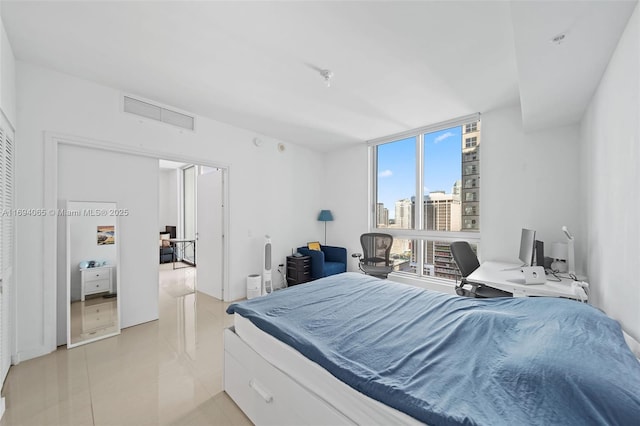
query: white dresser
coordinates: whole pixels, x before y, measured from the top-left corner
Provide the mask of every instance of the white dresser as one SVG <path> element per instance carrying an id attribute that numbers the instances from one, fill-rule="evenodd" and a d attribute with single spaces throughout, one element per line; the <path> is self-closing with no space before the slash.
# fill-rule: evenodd
<path id="1" fill-rule="evenodd" d="M 85 301 L 85 296 L 105 292 L 113 293 L 112 282 L 112 266 L 101 266 L 103 267 L 85 268 L 80 268 L 81 276 L 81 301 Z"/>

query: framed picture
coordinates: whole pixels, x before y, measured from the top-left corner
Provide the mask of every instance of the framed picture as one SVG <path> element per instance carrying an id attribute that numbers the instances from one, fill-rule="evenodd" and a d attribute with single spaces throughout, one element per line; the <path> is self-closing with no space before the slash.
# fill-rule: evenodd
<path id="1" fill-rule="evenodd" d="M 115 244 L 115 227 L 112 225 L 108 226 L 97 226 L 97 245 L 110 245 Z"/>

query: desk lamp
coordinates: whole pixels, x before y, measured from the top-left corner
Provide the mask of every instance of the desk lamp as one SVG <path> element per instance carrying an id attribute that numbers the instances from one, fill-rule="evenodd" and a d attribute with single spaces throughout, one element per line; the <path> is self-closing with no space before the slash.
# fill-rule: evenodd
<path id="1" fill-rule="evenodd" d="M 567 259 L 568 273 L 575 276 L 576 271 L 575 270 L 575 259 L 574 242 L 574 238 L 565 225 L 564 227 L 563 225 L 562 230 L 565 235 L 567 239 L 568 250 L 567 253 Z"/>

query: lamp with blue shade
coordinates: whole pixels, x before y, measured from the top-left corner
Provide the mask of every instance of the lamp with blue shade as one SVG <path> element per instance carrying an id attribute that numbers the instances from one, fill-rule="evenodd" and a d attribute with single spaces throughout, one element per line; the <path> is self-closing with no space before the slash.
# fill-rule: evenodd
<path id="1" fill-rule="evenodd" d="M 325 246 L 326 244 L 326 222 L 330 221 L 334 221 L 333 216 L 330 210 L 321 210 L 319 215 L 318 217 L 318 221 L 321 221 L 325 223 Z"/>

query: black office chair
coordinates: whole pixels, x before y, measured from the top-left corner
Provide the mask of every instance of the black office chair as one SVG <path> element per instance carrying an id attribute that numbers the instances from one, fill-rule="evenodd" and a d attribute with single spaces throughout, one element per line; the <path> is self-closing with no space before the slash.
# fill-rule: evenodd
<path id="1" fill-rule="evenodd" d="M 511 297 L 512 294 L 476 283 L 469 282 L 466 278 L 480 266 L 478 259 L 476 255 L 468 242 L 464 241 L 457 241 L 450 244 L 451 252 L 461 274 L 461 279 L 460 283 L 456 285 L 455 289 L 457 294 L 461 296 L 480 298 L 507 297 Z M 469 290 L 464 288 L 465 285 L 471 286 Z"/>
<path id="2" fill-rule="evenodd" d="M 380 278 L 387 278 L 388 274 L 393 271 L 393 265 L 390 260 L 390 253 L 393 242 L 393 238 L 390 234 L 376 233 L 367 233 L 361 235 L 360 240 L 364 255 L 360 253 L 352 254 L 352 257 L 357 257 L 359 260 L 359 269 L 366 274 Z"/>

